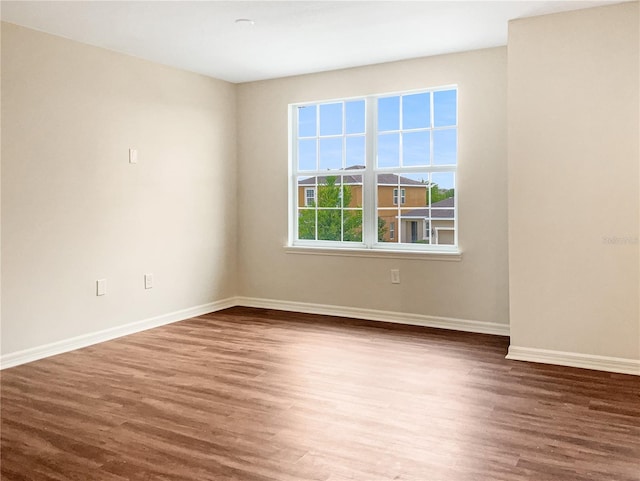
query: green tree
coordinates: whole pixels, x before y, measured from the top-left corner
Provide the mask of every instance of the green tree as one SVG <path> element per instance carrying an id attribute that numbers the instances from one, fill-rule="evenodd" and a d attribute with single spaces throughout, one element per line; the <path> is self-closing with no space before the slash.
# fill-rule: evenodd
<path id="1" fill-rule="evenodd" d="M 317 228 L 318 240 L 327 240 L 340 241 L 342 236 L 343 241 L 362 241 L 362 210 L 342 210 L 342 206 L 349 206 L 352 199 L 351 186 L 345 185 L 336 185 L 337 176 L 327 176 L 324 184 L 317 186 Z M 300 239 L 315 239 L 316 229 L 316 212 L 313 208 L 300 211 L 298 221 Z"/>
<path id="2" fill-rule="evenodd" d="M 454 196 L 455 194 L 454 189 L 440 189 L 437 184 L 432 184 L 429 190 L 431 194 L 431 203 L 435 203 Z M 427 192 L 426 204 L 429 205 L 429 192 Z"/>
<path id="3" fill-rule="evenodd" d="M 317 222 L 318 240 L 327 240 L 340 241 L 342 232 L 342 239 L 347 242 L 362 242 L 362 210 L 341 210 L 342 206 L 350 206 L 352 199 L 352 191 L 350 185 L 336 185 L 337 176 L 327 176 L 324 184 L 317 186 Z M 314 240 L 316 233 L 316 213 L 315 209 L 300 210 L 298 219 L 299 239 L 305 239 Z M 382 241 L 387 229 L 385 220 L 378 217 L 378 240 Z M 341 191 L 343 203 L 341 202 Z M 311 205 L 315 207 L 315 203 Z"/>
<path id="4" fill-rule="evenodd" d="M 384 236 L 385 235 L 387 231 L 386 222 L 383 218 L 379 217 L 378 218 L 378 241 L 382 243 Z"/>

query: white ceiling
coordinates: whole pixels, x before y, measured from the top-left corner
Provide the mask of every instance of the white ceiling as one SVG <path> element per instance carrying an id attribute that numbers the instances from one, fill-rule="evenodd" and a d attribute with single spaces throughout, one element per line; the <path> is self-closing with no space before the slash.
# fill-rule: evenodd
<path id="1" fill-rule="evenodd" d="M 233 82 L 242 82 L 330 70 L 452 52 L 507 45 L 507 20 L 523 17 L 591 7 L 619 1 L 424 1 L 235 1 L 1 1 L 2 20 L 78 41 Z M 255 20 L 253 27 L 234 23 L 239 17 Z"/>

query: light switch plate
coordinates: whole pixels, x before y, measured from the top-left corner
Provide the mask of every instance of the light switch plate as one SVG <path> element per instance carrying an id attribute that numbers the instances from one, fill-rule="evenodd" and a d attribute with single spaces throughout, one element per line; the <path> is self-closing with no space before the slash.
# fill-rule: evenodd
<path id="1" fill-rule="evenodd" d="M 96 281 L 96 296 L 102 296 L 106 295 L 106 279 L 100 279 Z"/>
<path id="2" fill-rule="evenodd" d="M 391 283 L 396 284 L 400 284 L 400 273 L 399 269 L 392 269 L 391 272 Z"/>

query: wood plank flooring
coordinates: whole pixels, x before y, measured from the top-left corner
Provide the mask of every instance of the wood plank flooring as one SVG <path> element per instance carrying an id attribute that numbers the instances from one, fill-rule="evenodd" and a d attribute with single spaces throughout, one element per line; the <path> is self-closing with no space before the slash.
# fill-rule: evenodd
<path id="1" fill-rule="evenodd" d="M 504 360 L 508 338 L 259 309 L 233 308 L 14 368 L 1 371 L 1 480 L 87 480 L 110 481 L 135 480 L 341 481 L 345 480 L 462 481 L 640 481 L 640 381 L 638 377 Z"/>

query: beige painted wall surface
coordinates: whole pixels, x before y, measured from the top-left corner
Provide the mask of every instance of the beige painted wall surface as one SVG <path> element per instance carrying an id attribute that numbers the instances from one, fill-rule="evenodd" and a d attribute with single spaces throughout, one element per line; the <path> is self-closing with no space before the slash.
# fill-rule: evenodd
<path id="1" fill-rule="evenodd" d="M 509 219 L 511 342 L 513 346 L 554 350 L 635 359 L 640 359 L 638 244 L 639 192 L 639 69 L 638 6 L 636 2 L 567 13 L 518 20 L 510 23 L 508 64 L 509 170 Z"/>
<path id="2" fill-rule="evenodd" d="M 395 311 L 508 324 L 506 120 L 506 48 L 490 49 L 240 85 L 238 89 L 239 219 L 239 245 L 240 295 L 253 297 Z M 459 174 L 458 178 L 460 231 L 459 238 L 464 260 L 454 262 L 302 255 L 285 253 L 283 248 L 287 241 L 288 103 L 321 100 L 439 86 L 459 84 Z M 402 284 L 391 285 L 390 268 L 400 268 Z"/>
<path id="3" fill-rule="evenodd" d="M 2 348 L 4 354 L 200 305 L 236 294 L 235 85 L 222 82 L 8 24 L 2 24 Z M 95 280 L 106 277 L 109 291 L 105 297 L 95 297 Z M 155 284 L 151 291 L 143 288 L 143 273 L 153 273 Z M 139 164 L 128 164 L 128 148 L 139 149 Z"/>

